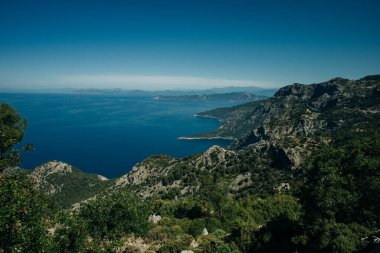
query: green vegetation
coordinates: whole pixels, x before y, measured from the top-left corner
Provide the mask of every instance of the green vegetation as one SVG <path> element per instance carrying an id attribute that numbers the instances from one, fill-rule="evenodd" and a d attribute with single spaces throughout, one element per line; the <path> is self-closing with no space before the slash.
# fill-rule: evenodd
<path id="1" fill-rule="evenodd" d="M 91 200 L 84 204 L 80 209 L 79 216 L 86 222 L 90 235 L 95 238 L 103 239 L 112 239 L 120 237 L 120 236 L 132 233 L 138 235 L 145 235 L 148 230 L 148 206 L 130 191 L 124 189 L 122 190 L 107 192 L 96 196 L 94 200 Z"/>
<path id="2" fill-rule="evenodd" d="M 79 211 L 65 210 L 60 210 L 45 196 L 34 189 L 32 181 L 25 174 L 0 177 L 0 251 L 11 252 L 102 252 L 119 245 L 117 239 L 127 235 L 134 234 L 140 236 L 146 235 L 148 230 L 148 208 L 145 202 L 129 191 L 125 190 L 106 192 L 83 204 Z"/>
<path id="3" fill-rule="evenodd" d="M 103 181 L 99 179 L 97 175 L 84 173 L 77 169 L 72 166 L 72 172 L 63 174 L 54 174 L 52 173 L 44 178 L 44 182 L 40 184 L 40 191 L 48 192 L 52 185 L 58 190 L 50 195 L 53 199 L 60 207 L 67 208 L 74 204 L 87 199 L 101 192 L 106 189 L 112 185 L 112 180 Z"/>
<path id="4" fill-rule="evenodd" d="M 316 251 L 355 252 L 363 249 L 366 242 L 360 239 L 367 236 L 370 232 L 375 233 L 380 227 L 380 142 L 379 123 L 345 132 L 338 135 L 332 144 L 324 146 L 313 155 L 305 166 L 305 182 L 300 190 L 300 197 L 305 207 L 305 216 L 303 242 L 306 247 Z"/>
<path id="5" fill-rule="evenodd" d="M 50 250 L 50 239 L 46 229 L 49 224 L 49 214 L 51 210 L 46 199 L 32 188 L 32 182 L 24 175 L 14 175 L 7 177 L 0 177 L 0 248 L 8 252 L 42 252 L 46 250 Z"/>
<path id="6" fill-rule="evenodd" d="M 24 129 L 26 126 L 26 120 L 22 119 L 19 113 L 11 107 L 6 103 L 2 103 L 0 106 L 0 172 L 4 169 L 8 167 L 15 166 L 19 164 L 20 158 L 20 150 L 15 150 L 13 146 L 22 141 L 24 134 Z M 32 146 L 28 145 L 23 148 L 23 150 L 28 150 Z"/>

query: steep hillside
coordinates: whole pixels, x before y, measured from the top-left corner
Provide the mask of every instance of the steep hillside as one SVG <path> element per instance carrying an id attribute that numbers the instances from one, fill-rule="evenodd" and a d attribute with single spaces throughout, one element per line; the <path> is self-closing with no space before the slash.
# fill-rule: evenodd
<path id="1" fill-rule="evenodd" d="M 213 146 L 202 154 L 196 155 L 181 159 L 177 159 L 166 156 L 153 156 L 134 166 L 132 171 L 116 180 L 115 187 L 118 188 L 127 186 L 130 187 L 144 197 L 149 197 L 160 195 L 169 198 L 194 195 L 204 184 L 223 183 L 228 191 L 233 195 L 247 193 L 263 194 L 274 193 L 276 188 L 290 180 L 286 166 L 279 168 L 273 163 L 280 158 L 274 156 L 275 151 L 263 154 L 257 150 L 231 151 L 218 146 Z"/>
<path id="2" fill-rule="evenodd" d="M 328 141 L 328 136 L 338 130 L 347 128 L 358 124 L 372 121 L 380 118 L 380 83 L 379 76 L 369 76 L 355 81 L 341 78 L 336 78 L 326 82 L 312 85 L 294 84 L 280 89 L 273 97 L 261 102 L 255 102 L 234 107 L 218 109 L 197 114 L 198 116 L 215 118 L 221 122 L 222 126 L 216 131 L 195 136 L 193 137 L 227 137 L 236 139 L 233 147 L 242 148 L 251 144 L 272 145 L 284 150 L 296 166 L 300 165 L 302 158 L 301 153 L 308 152 L 313 149 L 316 143 L 315 137 L 321 137 Z"/>
<path id="3" fill-rule="evenodd" d="M 35 183 L 36 188 L 41 191 L 46 193 L 54 198 L 61 207 L 69 207 L 73 204 L 89 198 L 110 186 L 113 182 L 100 175 L 84 173 L 78 169 L 68 164 L 57 161 L 51 161 L 40 166 L 31 171 L 29 175 Z"/>
<path id="4" fill-rule="evenodd" d="M 277 91 L 274 96 L 264 101 L 251 103 L 228 108 L 217 109 L 197 114 L 197 116 L 215 118 L 224 124 L 217 131 L 207 134 L 210 136 L 215 136 L 232 137 L 240 140 L 245 138 L 255 131 L 255 136 L 262 138 L 267 137 L 278 139 L 286 135 L 299 136 L 306 136 L 321 133 L 327 133 L 360 122 L 364 122 L 372 119 L 379 115 L 380 83 L 379 76 L 369 76 L 355 81 L 341 78 L 336 78 L 324 83 L 307 85 L 301 84 L 295 84 L 284 87 Z"/>

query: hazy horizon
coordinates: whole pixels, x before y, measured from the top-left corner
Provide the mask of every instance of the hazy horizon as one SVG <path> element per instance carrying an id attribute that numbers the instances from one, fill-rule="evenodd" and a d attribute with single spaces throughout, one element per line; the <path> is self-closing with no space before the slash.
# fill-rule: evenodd
<path id="1" fill-rule="evenodd" d="M 255 87 L 265 89 L 269 89 L 278 88 L 284 86 L 271 83 L 249 80 L 240 80 L 222 79 L 198 77 L 193 77 L 187 76 L 183 77 L 179 76 L 142 76 L 120 75 L 79 75 L 75 76 L 71 76 L 63 77 L 59 80 L 41 81 L 33 83 L 34 86 L 22 84 L 14 84 L 13 87 L 5 84 L 0 86 L 0 90 L 10 89 L 11 90 L 39 90 L 62 89 L 112 89 L 135 90 L 157 91 L 158 90 L 199 90 L 223 88 L 238 87 Z"/>
<path id="2" fill-rule="evenodd" d="M 73 87 L 75 86 L 50 87 L 46 86 L 34 87 L 12 87 L 8 86 L 0 87 L 0 92 L 58 92 L 58 93 L 62 92 L 93 90 L 106 90 L 113 91 L 111 90 L 131 91 L 152 92 L 175 91 L 182 92 L 193 91 L 200 91 L 231 89 L 242 89 L 240 90 L 249 89 L 276 90 L 280 88 L 285 86 L 295 84 L 286 84 L 278 86 L 277 85 L 269 86 L 263 86 L 254 82 L 251 86 L 247 81 L 246 86 L 240 84 L 236 85 L 216 86 L 205 85 L 201 83 L 201 85 L 189 87 L 181 87 L 181 85 L 168 86 L 162 85 L 154 87 L 154 86 L 149 87 L 145 86 L 134 85 L 128 86 L 122 84 L 118 86 L 111 86 L 106 84 L 102 85 L 89 85 L 81 86 Z M 319 82 L 307 83 L 302 83 L 308 85 L 328 81 L 334 78 L 347 78 L 343 77 L 338 76 L 331 78 Z M 354 80 L 359 79 L 365 77 L 365 76 L 354 78 L 349 78 L 347 79 Z M 375 72 L 373 75 L 377 75 Z"/>

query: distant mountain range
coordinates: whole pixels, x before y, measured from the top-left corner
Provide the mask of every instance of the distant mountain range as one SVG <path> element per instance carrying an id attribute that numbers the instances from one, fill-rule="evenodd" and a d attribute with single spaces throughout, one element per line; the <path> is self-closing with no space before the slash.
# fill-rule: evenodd
<path id="1" fill-rule="evenodd" d="M 205 94 L 217 94 L 240 93 L 254 94 L 257 96 L 262 96 L 267 97 L 273 95 L 278 89 L 268 89 L 252 86 L 250 87 L 232 87 L 216 88 L 196 90 L 159 90 L 155 91 L 139 90 L 115 89 L 89 89 L 71 90 L 70 93 L 87 94 L 99 94 L 118 95 L 141 96 L 187 96 L 196 95 L 201 96 Z"/>
<path id="2" fill-rule="evenodd" d="M 272 88 L 269 89 L 252 86 L 248 87 L 233 87 L 213 88 L 209 89 L 189 90 L 182 89 L 174 90 L 133 90 L 117 88 L 113 89 L 102 89 L 94 88 L 84 89 L 68 88 L 52 89 L 54 88 L 46 89 L 24 89 L 4 88 L 0 88 L 0 92 L 11 93 L 53 93 L 76 94 L 83 94 L 106 95 L 133 96 L 160 96 L 158 95 L 167 96 L 183 96 L 211 94 L 241 93 L 254 94 L 258 96 L 268 97 L 273 95 L 278 89 Z"/>
<path id="3" fill-rule="evenodd" d="M 212 94 L 194 95 L 187 95 L 173 96 L 161 95 L 153 97 L 154 100 L 163 101 L 221 101 L 242 102 L 256 101 L 261 100 L 267 98 L 267 96 L 257 96 L 257 95 L 244 92 L 233 92 L 229 93 Z"/>

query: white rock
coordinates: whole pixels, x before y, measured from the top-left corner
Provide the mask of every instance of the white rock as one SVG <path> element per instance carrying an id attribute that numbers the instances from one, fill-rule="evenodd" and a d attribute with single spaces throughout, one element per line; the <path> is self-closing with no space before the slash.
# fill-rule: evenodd
<path id="1" fill-rule="evenodd" d="M 97 175 L 97 178 L 102 181 L 108 181 L 109 179 L 101 175 Z"/>
<path id="2" fill-rule="evenodd" d="M 198 243 L 193 239 L 190 245 L 190 247 L 194 249 L 198 247 L 199 245 L 199 243 Z"/>
<path id="3" fill-rule="evenodd" d="M 148 219 L 150 223 L 151 222 L 155 224 L 157 224 L 162 218 L 160 215 L 152 214 L 154 215 L 150 215 Z"/>

